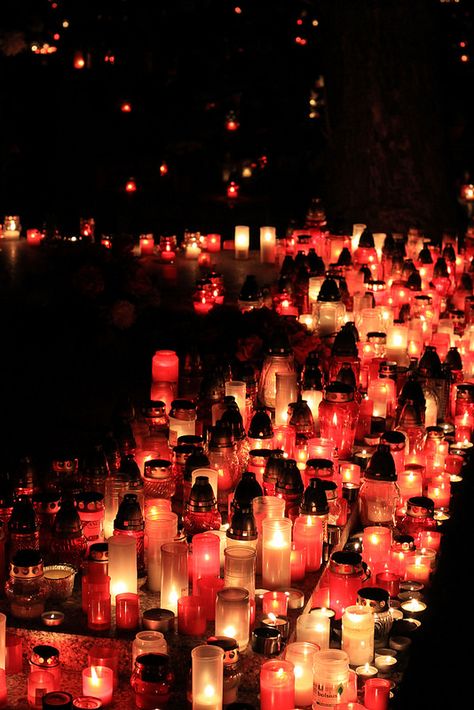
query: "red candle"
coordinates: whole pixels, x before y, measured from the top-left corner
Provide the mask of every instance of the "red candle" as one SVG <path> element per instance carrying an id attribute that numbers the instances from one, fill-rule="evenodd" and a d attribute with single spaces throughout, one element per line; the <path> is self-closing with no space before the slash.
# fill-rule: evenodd
<path id="1" fill-rule="evenodd" d="M 196 314 L 201 315 L 205 315 L 213 308 L 214 304 L 213 300 L 208 301 L 204 296 L 200 301 L 193 301 L 193 306 Z"/>
<path id="2" fill-rule="evenodd" d="M 87 621 L 89 629 L 97 631 L 104 631 L 109 629 L 111 625 L 111 607 L 110 580 L 110 576 L 104 576 L 99 580 L 89 581 L 87 586 L 88 592 L 88 596 Z"/>
<path id="3" fill-rule="evenodd" d="M 366 681 L 364 687 L 364 704 L 367 710 L 388 710 L 389 699 L 391 684 L 389 680 L 378 678 L 371 678 Z"/>
<path id="4" fill-rule="evenodd" d="M 429 583 L 431 568 L 431 561 L 422 555 L 415 555 L 406 567 L 405 579 L 409 580 L 416 581 L 426 584 Z"/>
<path id="5" fill-rule="evenodd" d="M 261 710 L 292 710 L 295 706 L 295 685 L 294 666 L 292 662 L 281 660 L 271 660 L 262 664 L 260 675 L 260 704 Z"/>
<path id="6" fill-rule="evenodd" d="M 140 255 L 153 255 L 154 251 L 154 240 L 152 235 L 145 235 L 140 237 L 139 244 L 140 242 Z"/>
<path id="7" fill-rule="evenodd" d="M 322 561 L 323 535 L 323 522 L 320 517 L 308 515 L 306 516 L 299 516 L 295 521 L 293 531 L 293 540 L 295 544 L 306 548 L 306 567 L 308 571 L 316 571 L 320 569 Z"/>
<path id="8" fill-rule="evenodd" d="M 139 621 L 139 601 L 138 594 L 128 593 L 124 593 L 116 595 L 116 629 L 132 630 L 138 627 Z"/>
<path id="9" fill-rule="evenodd" d="M 174 382 L 178 382 L 179 368 L 179 360 L 177 355 L 174 351 L 168 350 L 159 350 L 155 352 L 152 361 L 152 378 L 154 382 L 166 382 L 170 383 Z"/>
<path id="10" fill-rule="evenodd" d="M 391 529 L 381 526 L 372 526 L 364 528 L 362 547 L 363 551 L 362 555 L 363 559 L 368 565 L 372 573 L 375 574 L 379 571 L 383 570 L 388 564 L 391 541 Z"/>
<path id="11" fill-rule="evenodd" d="M 161 261 L 166 262 L 164 263 L 169 263 L 173 262 L 176 256 L 175 252 L 171 249 L 170 245 L 167 244 L 164 249 L 161 250 L 160 255 Z"/>
<path id="12" fill-rule="evenodd" d="M 184 596 L 178 599 L 178 633 L 190 636 L 200 636 L 204 634 L 206 630 L 207 619 L 205 602 L 201 597 L 193 596 Z"/>
<path id="13" fill-rule="evenodd" d="M 27 231 L 27 243 L 31 245 L 39 245 L 41 242 L 42 236 L 41 232 L 37 229 L 30 229 L 28 230 Z"/>
<path id="14" fill-rule="evenodd" d="M 306 566 L 306 547 L 293 543 L 290 556 L 291 582 L 300 581 L 305 578 Z"/>
<path id="15" fill-rule="evenodd" d="M 218 577 L 204 576 L 199 579 L 199 594 L 205 606 L 207 620 L 210 621 L 215 619 L 215 611 L 217 592 L 224 588 L 224 580 Z"/>
<path id="16" fill-rule="evenodd" d="M 451 487 L 449 475 L 441 474 L 441 475 L 433 477 L 427 487 L 427 495 L 434 503 L 436 509 L 445 508 L 445 509 L 449 508 L 451 491 Z"/>
<path id="17" fill-rule="evenodd" d="M 193 536 L 192 545 L 192 561 L 191 566 L 193 595 L 200 596 L 199 581 L 201 577 L 219 577 L 220 569 L 220 541 L 218 536 L 210 532 L 200 533 Z"/>
<path id="18" fill-rule="evenodd" d="M 432 549 L 438 552 L 440 547 L 441 541 L 441 533 L 436 531 L 427 530 L 419 533 L 419 544 L 420 548 L 427 548 Z"/>
<path id="19" fill-rule="evenodd" d="M 389 571 L 379 572 L 376 576 L 376 586 L 386 590 L 390 595 L 392 597 L 396 597 L 399 592 L 401 579 L 399 575 Z"/>
<path id="20" fill-rule="evenodd" d="M 219 252 L 221 249 L 221 234 L 207 234 L 207 250 L 212 253 Z"/>
<path id="21" fill-rule="evenodd" d="M 286 616 L 288 608 L 288 597 L 284 592 L 274 591 L 269 591 L 263 594 L 262 603 L 262 609 L 264 616 L 271 612 L 278 616 Z"/>

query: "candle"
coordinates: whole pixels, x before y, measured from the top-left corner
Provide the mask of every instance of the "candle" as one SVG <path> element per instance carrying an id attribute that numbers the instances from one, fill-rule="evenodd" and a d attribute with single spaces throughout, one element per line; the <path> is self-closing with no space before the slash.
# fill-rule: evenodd
<path id="1" fill-rule="evenodd" d="M 293 532 L 293 538 L 294 542 L 306 548 L 306 566 L 307 570 L 312 572 L 320 569 L 322 562 L 323 538 L 324 531 L 323 528 L 323 522 L 320 517 L 311 515 L 301 515 L 295 520 Z"/>
<path id="2" fill-rule="evenodd" d="M 268 591 L 263 594 L 262 601 L 262 610 L 264 615 L 268 615 L 270 612 L 278 616 L 286 616 L 288 608 L 288 597 L 284 592 L 276 591 Z"/>
<path id="3" fill-rule="evenodd" d="M 220 541 L 218 536 L 210 532 L 195 534 L 192 541 L 192 586 L 194 595 L 200 595 L 199 581 L 201 577 L 219 577 L 220 571 Z"/>
<path id="4" fill-rule="evenodd" d="M 425 531 L 421 531 L 418 536 L 419 544 L 421 549 L 426 548 L 435 550 L 436 552 L 440 549 L 442 533 L 435 531 L 427 530 Z"/>
<path id="5" fill-rule="evenodd" d="M 217 592 L 224 587 L 224 580 L 220 578 L 212 576 L 204 576 L 199 579 L 199 594 L 203 601 L 205 607 L 207 620 L 210 621 L 215 619 L 215 611 Z"/>
<path id="6" fill-rule="evenodd" d="M 399 575 L 389 571 L 384 571 L 376 574 L 376 586 L 386 590 L 391 597 L 396 597 L 399 593 L 401 577 Z"/>
<path id="7" fill-rule="evenodd" d="M 378 672 L 378 667 L 373 666 L 368 663 L 357 667 L 356 667 L 355 671 L 357 675 L 358 680 L 360 680 L 363 684 L 367 679 L 372 678 L 377 676 Z"/>
<path id="8" fill-rule="evenodd" d="M 264 518 L 262 522 L 262 551 L 263 555 L 262 566 L 262 582 L 264 587 L 271 590 L 284 586 L 290 586 L 291 576 L 291 567 L 290 563 L 291 555 L 291 532 L 292 524 L 290 520 L 286 518 Z"/>
<path id="9" fill-rule="evenodd" d="M 427 605 L 423 602 L 416 598 L 412 598 L 400 604 L 406 618 L 410 618 L 417 619 L 426 611 Z"/>
<path id="10" fill-rule="evenodd" d="M 246 383 L 242 381 L 234 380 L 230 380 L 225 382 L 225 395 L 234 397 L 238 407 L 241 415 L 244 422 L 244 427 L 245 429 L 246 407 Z"/>
<path id="11" fill-rule="evenodd" d="M 288 638 L 289 632 L 289 621 L 287 617 L 282 616 L 278 616 L 270 612 L 267 617 L 262 618 L 261 623 L 263 627 L 272 628 L 276 628 L 279 632 L 281 637 L 284 641 Z"/>
<path id="12" fill-rule="evenodd" d="M 41 244 L 42 236 L 41 232 L 37 229 L 28 229 L 27 232 L 27 243 L 30 245 L 37 246 Z"/>
<path id="13" fill-rule="evenodd" d="M 179 374 L 179 359 L 175 352 L 171 350 L 157 350 L 152 359 L 152 378 L 153 382 L 162 382 L 177 383 Z"/>
<path id="14" fill-rule="evenodd" d="M 291 403 L 296 402 L 297 396 L 297 377 L 296 373 L 277 372 L 275 376 L 276 382 L 275 409 L 275 426 L 281 426 L 288 423 L 288 405 Z"/>
<path id="15" fill-rule="evenodd" d="M 113 692 L 113 670 L 104 666 L 92 666 L 85 668 L 82 672 L 82 691 L 85 696 L 91 696 L 100 699 L 104 706 L 108 705 L 112 702 Z"/>
<path id="16" fill-rule="evenodd" d="M 429 583 L 431 568 L 430 560 L 425 558 L 421 555 L 415 555 L 413 559 L 406 565 L 405 579 L 421 582 L 424 584 Z"/>
<path id="17" fill-rule="evenodd" d="M 264 226 L 260 228 L 260 259 L 261 263 L 275 263 L 276 232 L 275 227 Z"/>
<path id="18" fill-rule="evenodd" d="M 238 642 L 240 651 L 244 651 L 247 647 L 249 640 L 250 606 L 249 599 L 249 593 L 247 589 L 240 587 L 227 587 L 217 592 L 216 607 L 215 630 L 215 635 L 221 635 L 233 638 Z"/>
<path id="19" fill-rule="evenodd" d="M 173 611 L 161 608 L 152 608 L 144 612 L 142 618 L 143 628 L 154 631 L 167 632 L 174 629 L 175 625 L 175 615 Z"/>
<path id="20" fill-rule="evenodd" d="M 393 655 L 376 653 L 374 662 L 376 667 L 380 672 L 385 673 L 389 673 L 393 671 L 394 667 L 397 663 L 397 659 Z"/>
<path id="21" fill-rule="evenodd" d="M 186 245 L 185 254 L 185 258 L 188 259 L 198 259 L 198 258 L 201 253 L 201 249 L 199 245 L 199 244 L 192 242 Z"/>
<path id="22" fill-rule="evenodd" d="M 342 637 L 341 648 L 348 654 L 350 664 L 354 666 L 359 666 L 372 661 L 374 656 L 374 637 L 375 621 L 372 607 L 363 607 L 355 605 L 351 605 L 346 608 L 342 617 Z"/>
<path id="23" fill-rule="evenodd" d="M 6 615 L 0 612 L 0 669 L 5 669 L 6 665 Z"/>
<path id="24" fill-rule="evenodd" d="M 87 597 L 88 601 L 87 608 L 87 624 L 89 629 L 96 631 L 105 631 L 111 628 L 111 601 L 110 584 L 111 580 L 110 576 L 103 575 L 94 579 L 89 579 L 87 585 Z"/>
<path id="25" fill-rule="evenodd" d="M 147 586 L 150 591 L 155 592 L 160 591 L 161 585 L 161 546 L 166 543 L 173 541 L 177 534 L 177 515 L 171 511 L 163 510 L 156 510 L 153 508 L 146 513 L 145 524 L 145 537 L 147 553 Z M 145 508 L 147 503 L 147 499 L 145 499 Z"/>
<path id="26" fill-rule="evenodd" d="M 206 616 L 206 608 L 204 600 L 200 597 L 196 596 L 182 596 L 178 601 L 178 633 L 190 636 L 201 636 L 205 634 L 207 621 Z"/>
<path id="27" fill-rule="evenodd" d="M 434 477 L 429 483 L 427 489 L 427 497 L 433 501 L 436 509 L 448 509 L 450 504 L 451 490 L 450 475 L 443 474 Z"/>
<path id="28" fill-rule="evenodd" d="M 314 659 L 314 666 L 313 707 L 338 705 L 342 697 L 347 690 L 349 682 L 349 659 L 347 653 L 341 650 L 328 649 L 315 654 Z"/>
<path id="29" fill-rule="evenodd" d="M 220 647 L 209 645 L 201 645 L 192 649 L 191 653 L 192 663 L 192 710 L 222 710 L 223 696 L 223 664 L 224 652 Z"/>
<path id="30" fill-rule="evenodd" d="M 364 706 L 369 710 L 388 710 L 389 699 L 390 695 L 391 684 L 389 680 L 377 678 L 367 679 L 364 688 Z"/>
<path id="31" fill-rule="evenodd" d="M 392 540 L 391 529 L 383 526 L 370 526 L 365 528 L 363 533 L 362 548 L 363 550 L 362 555 L 363 559 L 368 565 L 373 575 L 385 568 L 388 563 L 390 549 Z"/>
<path id="32" fill-rule="evenodd" d="M 295 687 L 295 705 L 305 707 L 312 704 L 313 686 L 313 667 L 314 655 L 320 650 L 319 647 L 311 643 L 303 641 L 290 643 L 286 648 L 285 655 L 285 660 L 289 661 L 294 664 Z"/>
<path id="33" fill-rule="evenodd" d="M 6 675 L 6 671 L 2 668 L 0 668 L 0 708 L 7 707 L 7 690 Z"/>
<path id="34" fill-rule="evenodd" d="M 234 246 L 236 259 L 248 259 L 249 253 L 249 243 L 250 239 L 249 234 L 249 227 L 247 226 L 240 225 L 235 227 Z"/>
<path id="35" fill-rule="evenodd" d="M 141 256 L 149 255 L 153 255 L 154 251 L 154 240 L 152 234 L 148 234 L 144 235 L 141 235 L 139 239 L 139 250 Z"/>
<path id="36" fill-rule="evenodd" d="M 123 630 L 132 630 L 138 627 L 139 623 L 139 599 L 138 594 L 127 593 L 124 593 L 116 595 L 116 628 Z"/>
<path id="37" fill-rule="evenodd" d="M 353 484 L 360 484 L 360 477 L 361 467 L 357 464 L 344 461 L 340 461 L 340 474 L 342 481 L 342 485 L 350 483 Z"/>
<path id="38" fill-rule="evenodd" d="M 219 252 L 221 249 L 221 234 L 207 234 L 207 248 L 208 252 L 213 253 Z"/>
<path id="39" fill-rule="evenodd" d="M 285 660 L 271 660 L 262 664 L 260 674 L 260 704 L 261 710 L 292 710 L 295 706 L 295 676 L 293 663 Z"/>
<path id="40" fill-rule="evenodd" d="M 2 236 L 5 238 L 19 238 L 21 229 L 20 220 L 19 216 L 6 216 L 4 220 L 3 232 Z"/>
<path id="41" fill-rule="evenodd" d="M 137 569 L 136 538 L 125 536 L 113 536 L 108 539 L 108 570 L 110 577 L 110 589 L 113 603 L 115 603 L 115 595 L 126 592 L 137 594 Z"/>
<path id="42" fill-rule="evenodd" d="M 39 710 L 43 707 L 42 699 L 45 694 L 56 690 L 56 682 L 53 674 L 47 671 L 33 671 L 28 675 L 27 684 L 27 693 L 28 705 Z"/>
<path id="43" fill-rule="evenodd" d="M 291 573 L 291 582 L 302 581 L 305 577 L 306 569 L 306 547 L 302 546 L 303 545 L 293 543 L 291 547 L 290 563 Z"/>
<path id="44" fill-rule="evenodd" d="M 178 608 L 177 604 L 180 597 L 188 595 L 188 551 L 186 543 L 176 543 L 166 543 L 162 545 L 161 584 L 161 595 L 160 600 L 164 607 L 176 614 Z"/>
<path id="45" fill-rule="evenodd" d="M 42 623 L 47 626 L 58 626 L 62 624 L 64 620 L 65 616 L 63 612 L 59 611 L 48 611 L 41 614 Z M 2 667 L 0 660 L 0 668 Z M 1 646 L 0 648 L 0 654 L 1 652 Z"/>
<path id="46" fill-rule="evenodd" d="M 6 633 L 5 652 L 5 669 L 7 674 L 10 675 L 22 672 L 23 664 L 23 643 L 21 637 L 14 634 Z"/>
<path id="47" fill-rule="evenodd" d="M 296 637 L 298 641 L 307 641 L 316 645 L 322 650 L 329 649 L 331 617 L 328 614 L 326 608 L 318 610 L 313 610 L 308 614 L 302 614 L 297 618 L 296 627 Z"/>
<path id="48" fill-rule="evenodd" d="M 87 658 L 88 667 L 104 667 L 111 670 L 113 675 L 113 688 L 117 688 L 119 683 L 119 649 L 111 646 L 99 643 L 99 644 L 92 647 L 88 653 Z"/>

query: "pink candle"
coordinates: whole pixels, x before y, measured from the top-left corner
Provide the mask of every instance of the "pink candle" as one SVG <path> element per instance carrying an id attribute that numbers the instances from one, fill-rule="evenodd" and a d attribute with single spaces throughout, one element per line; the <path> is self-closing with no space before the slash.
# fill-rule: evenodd
<path id="1" fill-rule="evenodd" d="M 268 591 L 263 594 L 262 603 L 262 609 L 264 616 L 271 612 L 278 616 L 286 616 L 288 608 L 288 597 L 284 592 L 274 591 Z"/>
<path id="2" fill-rule="evenodd" d="M 200 636 L 205 634 L 207 621 L 206 616 L 206 606 L 204 601 L 201 597 L 195 596 L 184 596 L 178 599 L 178 633 L 190 636 Z"/>
<path id="3" fill-rule="evenodd" d="M 299 516 L 295 521 L 293 531 L 293 539 L 294 543 L 306 548 L 306 567 L 308 571 L 316 571 L 320 569 L 322 561 L 323 535 L 323 522 L 319 517 L 307 515 L 308 516 Z"/>
<path id="4" fill-rule="evenodd" d="M 139 599 L 138 594 L 128 593 L 116 594 L 116 628 L 124 630 L 132 630 L 138 627 L 139 623 Z"/>
<path id="5" fill-rule="evenodd" d="M 387 710 L 388 708 L 391 683 L 389 680 L 378 678 L 371 678 L 366 681 L 364 687 L 364 706 L 369 710 Z"/>
<path id="6" fill-rule="evenodd" d="M 292 662 L 281 660 L 271 660 L 262 664 L 260 674 L 260 704 L 261 710 L 292 710 L 295 706 L 295 683 L 294 666 Z"/>
<path id="7" fill-rule="evenodd" d="M 97 698 L 101 700 L 104 706 L 108 705 L 112 702 L 113 692 L 113 670 L 104 666 L 92 666 L 82 670 L 82 691 L 84 696 L 89 696 Z"/>
<path id="8" fill-rule="evenodd" d="M 399 473 L 397 483 L 399 488 L 400 494 L 399 509 L 403 510 L 406 509 L 406 502 L 411 497 L 422 495 L 423 479 L 423 467 L 414 465 L 416 466 L 407 467 L 403 472 Z"/>
<path id="9" fill-rule="evenodd" d="M 362 547 L 363 551 L 362 555 L 363 559 L 368 565 L 373 575 L 380 571 L 388 566 L 390 548 L 391 546 L 391 529 L 384 527 L 372 526 L 364 528 Z"/>
<path id="10" fill-rule="evenodd" d="M 406 568 L 405 579 L 421 582 L 425 584 L 429 583 L 431 568 L 431 561 L 422 555 L 415 555 L 412 561 L 407 564 Z"/>
<path id="11" fill-rule="evenodd" d="M 302 581 L 305 577 L 306 567 L 306 547 L 293 543 L 292 546 L 290 558 L 291 576 L 291 582 Z"/>
<path id="12" fill-rule="evenodd" d="M 193 595 L 200 596 L 199 581 L 201 577 L 219 577 L 220 569 L 220 541 L 218 536 L 210 532 L 195 534 L 192 541 L 192 562 L 191 566 L 192 576 L 192 583 Z"/>
<path id="13" fill-rule="evenodd" d="M 340 462 L 340 473 L 342 481 L 342 485 L 349 483 L 356 484 L 360 484 L 360 475 L 361 469 L 359 465 L 357 464 L 346 462 Z"/>
<path id="14" fill-rule="evenodd" d="M 433 477 L 427 487 L 427 495 L 434 503 L 436 509 L 445 508 L 449 508 L 451 493 L 451 485 L 449 476 L 445 474 Z"/>

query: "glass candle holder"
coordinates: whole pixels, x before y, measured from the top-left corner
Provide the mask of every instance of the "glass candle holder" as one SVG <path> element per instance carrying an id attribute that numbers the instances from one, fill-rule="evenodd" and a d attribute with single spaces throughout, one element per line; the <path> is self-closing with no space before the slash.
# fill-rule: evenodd
<path id="1" fill-rule="evenodd" d="M 234 250 L 235 258 L 242 260 L 248 259 L 249 253 L 249 249 L 250 231 L 248 226 L 240 225 L 235 227 L 234 244 Z"/>
<path id="2" fill-rule="evenodd" d="M 52 690 L 59 690 L 61 685 L 61 669 L 58 649 L 53 646 L 40 644 L 33 647 L 29 661 L 30 673 L 41 671 L 46 671 L 50 673 L 54 680 L 54 686 Z"/>
<path id="3" fill-rule="evenodd" d="M 330 607 L 336 611 L 336 620 L 341 618 L 345 608 L 356 603 L 358 590 L 363 586 L 363 582 L 365 577 L 362 565 L 362 558 L 358 553 L 346 552 L 336 552 L 331 555 L 328 572 L 329 590 L 329 599 Z"/>
<path id="4" fill-rule="evenodd" d="M 41 710 L 43 706 L 42 698 L 47 693 L 53 692 L 55 689 L 55 683 L 53 675 L 47 671 L 35 671 L 30 673 L 27 680 L 27 694 L 28 706 Z"/>
<path id="5" fill-rule="evenodd" d="M 178 601 L 178 633 L 183 635 L 194 636 L 201 636 L 205 634 L 207 621 L 206 616 L 206 610 L 204 601 L 201 597 L 195 596 L 182 596 Z"/>
<path id="6" fill-rule="evenodd" d="M 126 593 L 116 595 L 116 628 L 122 630 L 132 630 L 138 627 L 139 623 L 139 599 L 138 594 Z"/>
<path id="7" fill-rule="evenodd" d="M 273 710 L 278 707 L 281 710 L 292 710 L 295 706 L 295 679 L 294 666 L 292 662 L 285 660 L 271 660 L 262 664 L 260 674 L 260 704 L 261 710 Z"/>
<path id="8" fill-rule="evenodd" d="M 188 595 L 188 549 L 186 543 L 165 543 L 162 547 L 161 586 L 161 603 L 163 608 L 170 609 L 175 614 L 177 614 L 177 603 L 179 598 Z"/>
<path id="9" fill-rule="evenodd" d="M 85 696 L 89 696 L 100 699 L 103 706 L 107 706 L 112 702 L 113 694 L 113 672 L 110 668 L 102 666 L 91 666 L 82 670 L 82 691 Z"/>
<path id="10" fill-rule="evenodd" d="M 167 706 L 170 699 L 170 694 L 174 680 L 174 675 L 171 670 L 168 654 L 159 653 L 148 653 L 140 655 L 136 658 L 130 683 L 135 693 L 135 706 L 144 710 L 153 710 Z"/>
<path id="11" fill-rule="evenodd" d="M 313 693 L 313 666 L 315 654 L 320 650 L 318 646 L 308 642 L 303 641 L 293 642 L 288 644 L 285 651 L 285 660 L 289 661 L 294 664 L 295 686 L 295 705 L 305 707 L 311 705 Z"/>
<path id="12" fill-rule="evenodd" d="M 288 597 L 284 592 L 278 591 L 268 591 L 263 594 L 262 603 L 262 611 L 264 615 L 266 615 L 271 612 L 278 616 L 286 616 L 288 609 Z"/>
<path id="13" fill-rule="evenodd" d="M 111 625 L 111 607 L 110 580 L 110 576 L 104 576 L 94 581 L 89 581 L 87 587 L 87 596 L 88 600 L 87 615 L 87 624 L 89 629 L 96 631 L 105 631 L 109 629 Z"/>
<path id="14" fill-rule="evenodd" d="M 223 694 L 223 667 L 224 651 L 217 646 L 207 645 L 201 645 L 192 649 L 191 653 L 192 665 L 192 710 L 222 710 Z"/>
<path id="15" fill-rule="evenodd" d="M 7 674 L 11 675 L 22 672 L 23 666 L 23 642 L 21 637 L 14 634 L 7 633 L 5 640 L 5 657 L 4 666 Z"/>
<path id="16" fill-rule="evenodd" d="M 170 511 L 160 511 L 148 514 L 145 520 L 145 538 L 147 569 L 147 586 L 150 591 L 155 592 L 160 591 L 161 585 L 161 548 L 163 544 L 172 542 L 176 536 L 178 520 L 177 514 Z"/>
<path id="17" fill-rule="evenodd" d="M 262 522 L 262 583 L 264 587 L 270 590 L 276 589 L 280 587 L 289 587 L 291 583 L 291 568 L 290 564 L 291 552 L 291 532 L 292 524 L 290 520 L 286 518 L 265 518 Z"/>
<path id="18" fill-rule="evenodd" d="M 347 653 L 341 650 L 337 650 L 329 649 L 316 654 L 314 658 L 314 664 L 313 707 L 340 704 L 340 699 L 347 690 L 349 679 L 349 659 Z"/>
<path id="19" fill-rule="evenodd" d="M 364 529 L 362 541 L 362 558 L 367 564 L 373 575 L 382 570 L 388 565 L 389 556 L 392 539 L 391 528 L 380 526 L 369 526 Z"/>
<path id="20" fill-rule="evenodd" d="M 132 644 L 132 671 L 137 656 L 146 653 L 160 653 L 167 654 L 168 648 L 166 640 L 162 632 L 149 630 L 145 630 L 137 633 Z"/>
<path id="21" fill-rule="evenodd" d="M 206 617 L 208 621 L 215 620 L 215 613 L 217 592 L 224 588 L 224 580 L 218 577 L 205 576 L 200 578 L 199 583 L 199 590 L 201 598 L 203 601 L 206 611 Z"/>
<path id="22" fill-rule="evenodd" d="M 370 664 L 374 656 L 374 641 L 375 623 L 373 610 L 369 607 L 362 607 L 355 605 L 351 605 L 345 609 L 342 619 L 342 637 L 341 648 L 348 654 L 350 666 L 360 666 L 366 663 Z"/>
<path id="23" fill-rule="evenodd" d="M 322 563 L 323 541 L 323 521 L 318 516 L 312 515 L 301 515 L 294 521 L 293 534 L 293 542 L 306 548 L 306 569 L 311 572 L 319 570 Z"/>
<path id="24" fill-rule="evenodd" d="M 364 685 L 364 706 L 369 710 L 387 710 L 388 708 L 391 687 L 391 683 L 389 680 L 378 678 L 371 678 L 366 681 Z"/>
<path id="25" fill-rule="evenodd" d="M 264 518 L 283 518 L 285 509 L 285 500 L 275 496 L 265 495 L 267 496 L 259 496 L 253 499 L 252 504 L 252 509 L 256 524 L 258 533 L 257 544 L 256 573 L 261 575 L 262 567 L 262 523 Z"/>
<path id="26" fill-rule="evenodd" d="M 249 640 L 250 606 L 249 601 L 249 593 L 246 588 L 234 587 L 228 587 L 217 592 L 216 607 L 215 632 L 215 636 L 225 636 L 233 638 L 238 642 L 240 652 L 244 651 L 247 647 Z"/>
<path id="27" fill-rule="evenodd" d="M 296 627 L 296 637 L 298 641 L 305 641 L 316 645 L 322 650 L 329 649 L 331 618 L 322 610 L 315 610 L 308 614 L 302 614 L 297 618 Z"/>
<path id="28" fill-rule="evenodd" d="M 137 559 L 136 548 L 137 544 L 135 538 L 126 536 L 111 536 L 108 541 L 108 568 L 110 579 L 110 586 L 112 601 L 115 602 L 115 595 L 126 592 L 137 594 Z"/>
<path id="29" fill-rule="evenodd" d="M 111 670 L 113 674 L 113 687 L 117 689 L 119 682 L 119 650 L 113 646 L 99 643 L 93 646 L 88 653 L 88 666 L 91 667 L 102 666 Z"/>
<path id="30" fill-rule="evenodd" d="M 199 582 L 200 578 L 205 576 L 212 577 L 219 577 L 220 571 L 220 541 L 218 536 L 210 532 L 205 533 L 199 533 L 193 536 L 192 543 L 192 584 L 193 594 L 199 596 Z"/>

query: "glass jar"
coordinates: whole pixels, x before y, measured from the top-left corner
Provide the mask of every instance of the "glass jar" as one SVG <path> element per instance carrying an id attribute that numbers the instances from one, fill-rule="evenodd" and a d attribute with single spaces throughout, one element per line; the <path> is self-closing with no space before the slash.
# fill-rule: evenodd
<path id="1" fill-rule="evenodd" d="M 274 411 L 276 404 L 276 373 L 291 374 L 295 373 L 295 368 L 293 355 L 290 347 L 288 341 L 276 340 L 268 346 L 260 375 L 258 391 L 258 399 L 260 404 Z"/>
<path id="2" fill-rule="evenodd" d="M 168 650 L 166 639 L 164 637 L 163 633 L 158 631 L 146 630 L 137 633 L 132 644 L 132 672 L 134 667 L 137 656 L 150 653 L 158 653 L 167 654 Z"/>
<path id="3" fill-rule="evenodd" d="M 169 446 L 174 448 L 178 443 L 178 438 L 183 435 L 194 435 L 197 415 L 196 410 L 196 405 L 191 401 L 183 399 L 173 400 L 169 414 Z"/>
<path id="4" fill-rule="evenodd" d="M 238 690 L 242 677 L 242 671 L 238 644 L 235 639 L 222 636 L 212 636 L 207 639 L 207 645 L 216 646 L 222 649 L 224 653 L 223 666 L 223 705 L 227 705 L 236 702 Z"/>
<path id="5" fill-rule="evenodd" d="M 33 619 L 41 616 L 44 610 L 47 593 L 47 587 L 44 579 L 43 568 L 43 561 L 39 551 L 31 550 L 18 550 L 10 563 L 10 577 L 5 586 L 5 593 L 10 605 L 11 614 L 15 617 L 21 619 Z"/>
<path id="6" fill-rule="evenodd" d="M 315 319 L 315 331 L 318 336 L 330 336 L 339 331 L 343 324 L 346 311 L 344 304 L 341 299 L 341 294 L 334 278 L 326 278 L 322 285 L 318 295 L 317 301 L 313 304 L 313 315 Z"/>
<path id="7" fill-rule="evenodd" d="M 171 670 L 168 655 L 163 653 L 146 653 L 137 656 L 130 682 L 135 695 L 135 706 L 141 710 L 160 710 L 167 707 L 169 701 L 174 680 L 174 676 Z"/>
<path id="8" fill-rule="evenodd" d="M 54 521 L 60 506 L 60 495 L 51 491 L 33 496 L 33 507 L 36 514 L 39 527 L 39 549 L 43 554 L 49 550 L 52 538 Z"/>
<path id="9" fill-rule="evenodd" d="M 414 540 L 416 548 L 420 543 L 420 533 L 424 531 L 434 531 L 437 527 L 437 523 L 434 517 L 434 503 L 430 498 L 423 496 L 415 496 L 408 499 L 406 515 L 403 517 L 398 526 L 401 534 L 411 536 Z"/>
<path id="10" fill-rule="evenodd" d="M 247 589 L 239 587 L 227 587 L 217 592 L 216 607 L 215 629 L 216 635 L 226 636 L 234 639 L 238 642 L 239 651 L 245 651 L 248 645 L 249 639 L 250 608 L 249 599 L 249 593 Z"/>
<path id="11" fill-rule="evenodd" d="M 354 389 L 349 385 L 338 382 L 333 382 L 326 386 L 323 400 L 320 404 L 318 412 L 321 437 L 334 441 L 339 457 L 346 458 L 350 456 L 354 442 L 359 410 L 359 406 L 354 399 Z"/>
<path id="12" fill-rule="evenodd" d="M 380 444 L 374 453 L 365 472 L 364 477 L 359 493 L 359 510 L 362 527 L 378 525 L 390 527 L 395 525 L 397 506 L 400 498 L 394 461 L 388 445 Z"/>
<path id="13" fill-rule="evenodd" d="M 164 434 L 167 438 L 169 431 L 169 426 L 168 417 L 166 411 L 166 402 L 159 400 L 151 400 L 142 408 L 142 415 L 148 427 L 150 434 Z"/>
<path id="14" fill-rule="evenodd" d="M 264 472 L 262 479 L 263 491 L 266 496 L 276 496 L 276 484 L 285 464 L 284 463 L 285 459 L 281 450 L 273 450 L 268 458 L 267 456 Z"/>
<path id="15" fill-rule="evenodd" d="M 31 654 L 29 659 L 30 673 L 37 671 L 47 671 L 54 677 L 54 691 L 60 690 L 61 684 L 61 670 L 60 665 L 59 650 L 53 646 L 49 645 L 37 645 L 32 648 Z"/>
<path id="16" fill-rule="evenodd" d="M 275 487 L 275 495 L 285 500 L 285 514 L 288 515 L 289 509 L 295 506 L 299 507 L 303 497 L 304 487 L 300 472 L 294 459 L 283 459 L 279 470 L 277 480 Z"/>
<path id="17" fill-rule="evenodd" d="M 234 448 L 232 435 L 229 427 L 220 421 L 212 429 L 208 452 L 210 467 L 218 472 L 218 483 L 217 500 L 219 510 L 223 511 L 227 509 L 228 497 L 229 493 L 234 489 L 239 476 L 239 462 L 235 448 Z"/>
<path id="18" fill-rule="evenodd" d="M 197 476 L 191 491 L 189 499 L 186 504 L 183 520 L 184 530 L 187 536 L 190 537 L 197 533 L 204 532 L 208 530 L 219 530 L 222 523 L 222 518 L 217 508 L 217 504 L 212 487 L 207 476 Z"/>
<path id="19" fill-rule="evenodd" d="M 143 576 L 145 572 L 144 553 L 144 522 L 140 506 L 136 495 L 132 494 L 126 494 L 120 504 L 114 523 L 114 527 L 113 536 L 123 536 L 132 537 L 136 540 L 137 562 L 137 572 L 139 576 Z"/>
<path id="20" fill-rule="evenodd" d="M 74 566 L 79 569 L 87 550 L 87 542 L 82 530 L 82 524 L 78 513 L 72 501 L 65 500 L 62 504 L 56 516 L 53 528 L 53 534 L 49 554 L 51 561 L 56 562 L 65 562 Z"/>
<path id="21" fill-rule="evenodd" d="M 315 654 L 314 660 L 313 701 L 313 708 L 332 706 L 336 706 L 340 704 L 340 700 L 347 688 L 349 683 L 349 657 L 344 651 L 335 649 L 323 650 Z"/>
<path id="22" fill-rule="evenodd" d="M 340 620 L 346 607 L 356 604 L 358 591 L 362 587 L 366 577 L 362 563 L 362 558 L 360 554 L 353 552 L 347 552 L 341 551 L 332 553 L 330 560 L 328 572 L 329 590 L 329 607 L 335 611 L 335 618 Z"/>
<path id="23" fill-rule="evenodd" d="M 144 467 L 144 495 L 146 499 L 151 498 L 171 498 L 175 492 L 175 478 L 172 467 L 171 461 L 160 459 L 152 459 L 145 462 Z"/>

